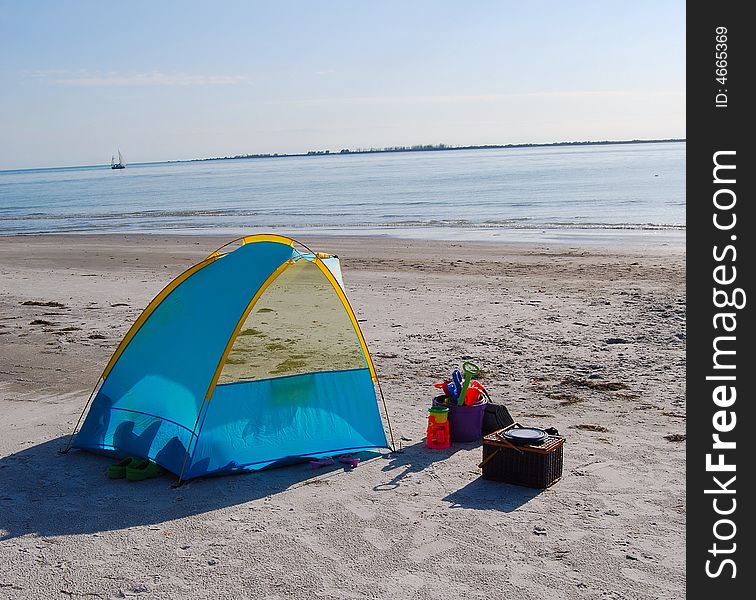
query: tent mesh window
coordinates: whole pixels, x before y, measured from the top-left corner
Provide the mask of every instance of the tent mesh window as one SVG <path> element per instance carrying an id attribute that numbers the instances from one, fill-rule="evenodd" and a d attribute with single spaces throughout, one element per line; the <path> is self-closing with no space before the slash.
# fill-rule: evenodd
<path id="1" fill-rule="evenodd" d="M 367 368 L 367 362 L 349 316 L 332 285 L 315 263 L 301 259 L 286 268 L 269 286 L 255 303 L 240 329 L 220 374 L 218 384 L 273 378 L 322 371 Z"/>

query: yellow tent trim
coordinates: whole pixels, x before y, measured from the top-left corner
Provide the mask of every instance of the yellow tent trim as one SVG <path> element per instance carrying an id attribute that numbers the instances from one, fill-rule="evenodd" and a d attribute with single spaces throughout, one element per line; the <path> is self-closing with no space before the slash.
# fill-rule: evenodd
<path id="1" fill-rule="evenodd" d="M 105 379 L 127 346 L 146 320 L 169 294 L 182 283 L 192 275 L 216 260 L 220 255 L 212 254 L 201 262 L 189 268 L 173 280 L 151 301 L 131 327 L 119 345 L 106 366 L 101 377 L 101 381 Z"/>
<path id="2" fill-rule="evenodd" d="M 316 255 L 314 262 L 332 285 L 348 314 L 357 335 L 365 357 L 373 382 L 377 381 L 377 374 L 369 352 L 363 335 L 356 317 L 350 304 L 343 290 L 332 273 L 321 259 Z"/>
<path id="3" fill-rule="evenodd" d="M 249 314 L 261 296 L 274 280 L 287 268 L 294 263 L 293 259 L 289 259 L 278 267 L 263 283 L 257 291 L 249 303 L 238 321 L 236 326 L 225 347 L 205 396 L 205 401 L 209 401 L 213 393 L 229 354 L 240 331 Z"/>
<path id="4" fill-rule="evenodd" d="M 254 234 L 256 235 L 245 236 L 231 241 L 223 245 L 208 256 L 208 258 L 221 255 L 223 249 L 237 242 L 241 242 L 242 245 L 259 242 L 274 242 L 294 247 L 295 242 L 293 239 L 285 236 L 274 234 Z"/>

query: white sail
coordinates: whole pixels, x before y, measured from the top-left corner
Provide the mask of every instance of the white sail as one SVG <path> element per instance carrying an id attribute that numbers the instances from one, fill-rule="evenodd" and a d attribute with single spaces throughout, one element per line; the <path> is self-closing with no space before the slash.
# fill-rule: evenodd
<path id="1" fill-rule="evenodd" d="M 122 155 L 119 148 L 118 153 L 118 159 L 117 163 L 114 155 L 111 156 L 111 169 L 125 169 L 125 163 L 123 159 Z"/>

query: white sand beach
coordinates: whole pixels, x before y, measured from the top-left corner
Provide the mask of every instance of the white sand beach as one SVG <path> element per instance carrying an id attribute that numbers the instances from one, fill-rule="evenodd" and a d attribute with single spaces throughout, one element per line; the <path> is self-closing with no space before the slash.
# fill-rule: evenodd
<path id="1" fill-rule="evenodd" d="M 59 454 L 107 360 L 144 306 L 174 277 L 228 240 L 210 236 L 56 235 L 0 238 L 0 598 L 68 598 L 467 599 L 532 598 L 639 599 L 682 598 L 685 591 L 685 288 L 684 249 L 680 244 L 585 245 L 530 243 L 435 242 L 369 237 L 305 238 L 308 247 L 340 255 L 346 287 L 381 378 L 399 452 L 376 454 L 351 471 L 340 465 L 314 471 L 308 464 L 241 475 L 196 479 L 174 489 L 172 475 L 137 483 L 106 479 L 107 458 L 78 451 Z M 545 491 L 480 479 L 481 444 L 455 444 L 448 450 L 428 450 L 424 443 L 427 410 L 437 383 L 464 360 L 474 360 L 484 371 L 481 381 L 521 424 L 557 428 L 566 437 L 563 478 Z"/>

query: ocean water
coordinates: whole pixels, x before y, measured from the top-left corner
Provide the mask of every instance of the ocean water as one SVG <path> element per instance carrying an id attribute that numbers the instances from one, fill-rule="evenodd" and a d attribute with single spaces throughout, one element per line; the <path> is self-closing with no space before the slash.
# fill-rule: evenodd
<path id="1" fill-rule="evenodd" d="M 685 231 L 685 143 L 660 143 L 589 146 L 551 147 L 246 159 L 175 163 L 130 164 L 125 170 L 112 170 L 106 166 L 0 171 L 0 235 L 75 232 L 98 233 L 248 233 L 262 230 L 385 234 L 452 239 L 461 233 L 496 236 L 506 232 L 600 232 Z"/>

